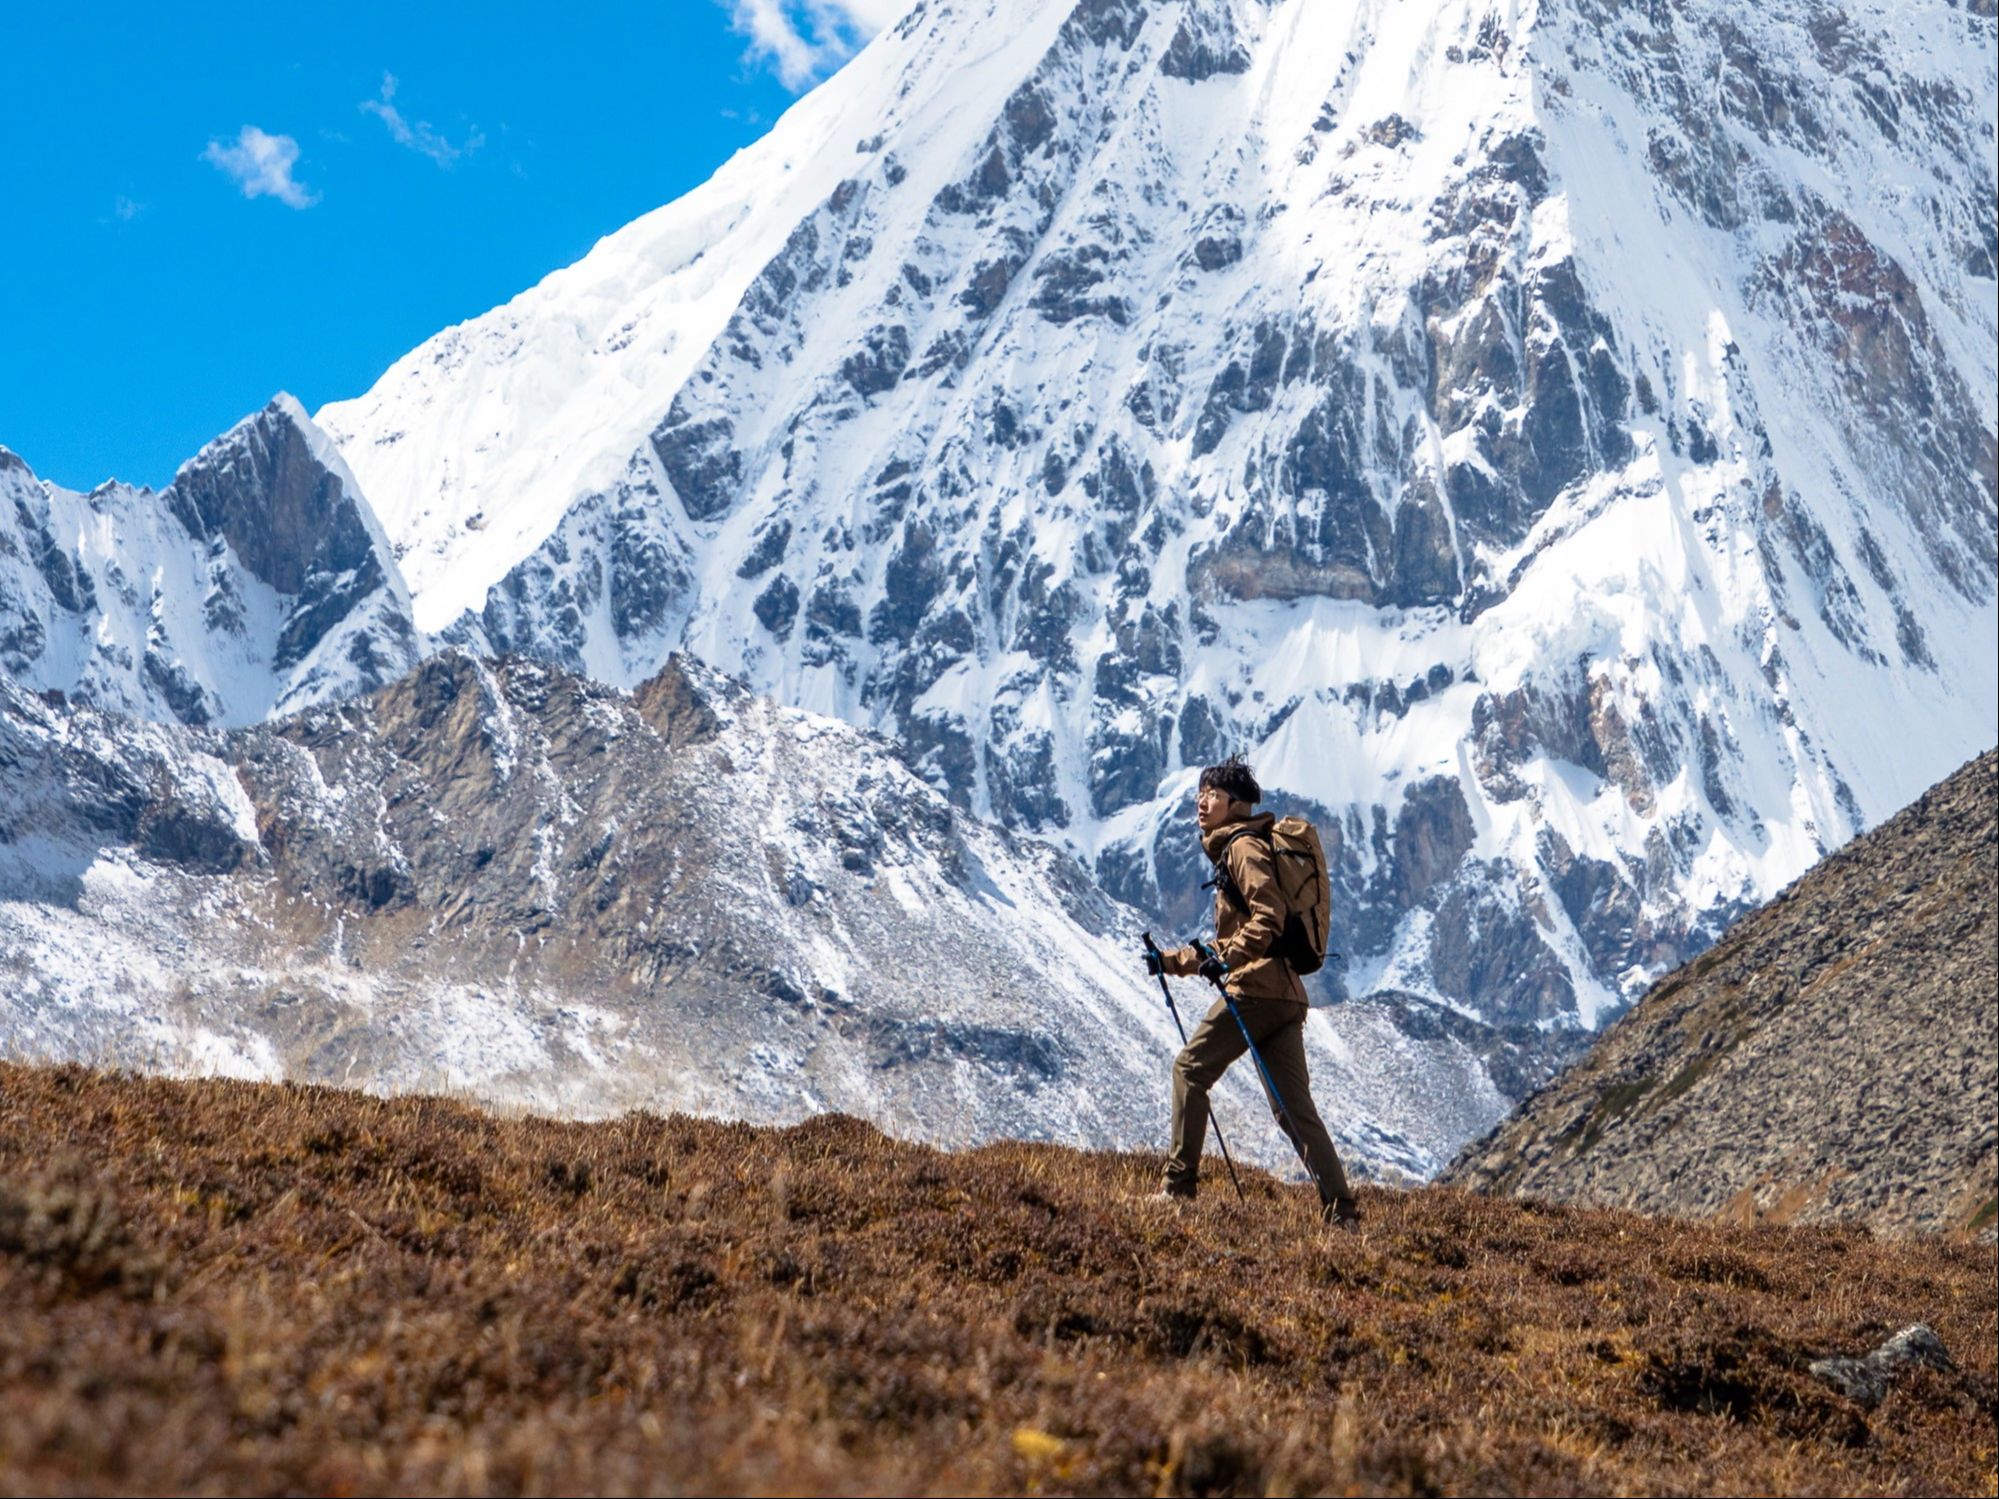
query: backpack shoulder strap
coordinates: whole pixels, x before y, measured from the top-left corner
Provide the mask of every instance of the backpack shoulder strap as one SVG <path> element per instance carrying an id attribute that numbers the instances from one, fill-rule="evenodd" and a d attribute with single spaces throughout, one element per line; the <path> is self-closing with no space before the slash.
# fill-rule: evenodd
<path id="1" fill-rule="evenodd" d="M 1215 877 L 1204 884 L 1202 888 L 1215 888 L 1242 914 L 1246 915 L 1250 912 L 1247 900 L 1242 894 L 1228 865 L 1228 856 L 1235 843 L 1244 838 L 1262 838 L 1263 834 L 1256 829 L 1244 828 L 1231 835 L 1226 841 L 1214 863 Z"/>

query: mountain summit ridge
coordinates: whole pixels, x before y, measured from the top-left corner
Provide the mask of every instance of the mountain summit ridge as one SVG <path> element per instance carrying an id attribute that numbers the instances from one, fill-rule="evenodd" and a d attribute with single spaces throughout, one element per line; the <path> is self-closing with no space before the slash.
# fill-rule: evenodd
<path id="1" fill-rule="evenodd" d="M 161 492 L 108 481 L 85 496 L 39 480 L 22 458 L 0 449 L 0 666 L 22 686 L 163 722 L 244 725 L 378 687 L 407 670 L 429 646 L 413 624 L 411 602 L 385 535 L 336 447 L 289 394 L 281 393 L 186 461 Z"/>

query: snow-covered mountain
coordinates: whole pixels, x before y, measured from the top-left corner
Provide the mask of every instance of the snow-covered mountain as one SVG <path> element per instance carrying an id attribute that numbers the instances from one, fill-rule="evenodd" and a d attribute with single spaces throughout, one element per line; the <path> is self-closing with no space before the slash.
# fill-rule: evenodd
<path id="1" fill-rule="evenodd" d="M 0 669 L 21 686 L 152 719 L 193 724 L 241 724 L 375 688 L 407 671 L 425 647 L 411 623 L 411 601 L 386 540 L 339 454 L 293 399 L 282 395 L 200 451 L 161 493 L 110 482 L 84 495 L 39 480 L 19 457 L 0 447 Z"/>
<path id="2" fill-rule="evenodd" d="M 1151 1147 L 1163 1140 L 1174 1029 L 1140 963 L 1135 921 L 1064 854 L 957 812 L 874 735 L 766 700 L 682 657 L 628 695 L 528 660 L 488 663 L 448 650 L 373 695 L 229 732 L 137 721 L 0 685 L 0 1054 L 344 1084 L 384 1091 L 445 1090 L 572 1115 L 674 1109 L 770 1122 L 844 1109 L 906 1136 L 959 1145 L 1000 1136 Z M 1495 1078 L 1534 1059 L 1502 1036 L 1427 1032 L 1386 1004 L 1356 1003 L 1310 1017 L 1312 1065 L 1347 1154 L 1361 1171 L 1427 1175 L 1507 1110 Z M 1288 1159 L 1248 1070 L 1238 1070 L 1221 1103 L 1237 1151 L 1275 1165 Z M 1183 983 L 1183 1010 L 1205 1002 Z"/>
<path id="3" fill-rule="evenodd" d="M 1998 734 L 1993 14 L 1949 0 L 1624 3 L 1440 0 L 970 0 L 921 4 L 700 189 L 605 239 L 581 262 L 407 355 L 365 396 L 319 412 L 386 523 L 424 629 L 634 685 L 683 647 L 791 703 L 896 734 L 960 803 L 1074 847 L 1110 891 L 1192 927 L 1204 898 L 1181 816 L 1196 766 L 1227 748 L 1248 751 L 1278 801 L 1317 809 L 1336 858 L 1345 991 L 1411 996 L 1494 1020 L 1591 1025 L 1833 847 L 1893 811 Z"/>

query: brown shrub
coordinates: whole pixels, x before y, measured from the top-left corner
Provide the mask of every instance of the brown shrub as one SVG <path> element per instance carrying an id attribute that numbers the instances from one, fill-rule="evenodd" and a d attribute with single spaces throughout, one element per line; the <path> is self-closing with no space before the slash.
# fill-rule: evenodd
<path id="1" fill-rule="evenodd" d="M 855 1120 L 829 1117 L 781 1131 L 638 1114 L 594 1125 L 495 1117 L 444 1100 L 0 1068 L 0 1491 L 749 1492 L 1993 1492 L 1998 1325 L 1991 1246 L 1883 1241 L 1847 1228 L 1746 1229 L 1523 1204 L 1439 1189 L 1363 1192 L 1363 1235 L 1321 1229 L 1304 1190 L 1249 1172 L 1240 1206 L 1221 1180 L 1184 1210 L 1145 1204 L 1158 1159 L 1004 1143 L 954 1155 L 898 1142 Z M 1809 1375 L 1813 1357 L 1858 1353 L 1918 1318 L 1939 1330 L 1959 1367 L 1911 1372 L 1867 1412 Z"/>

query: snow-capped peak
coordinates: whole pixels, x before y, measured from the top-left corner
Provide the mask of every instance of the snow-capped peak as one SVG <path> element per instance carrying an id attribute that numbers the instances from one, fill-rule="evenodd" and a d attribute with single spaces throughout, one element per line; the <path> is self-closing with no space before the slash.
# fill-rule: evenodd
<path id="1" fill-rule="evenodd" d="M 921 5 L 700 190 L 609 237 L 573 268 L 408 355 L 369 394 L 320 413 L 386 517 L 427 624 L 631 684 L 685 647 L 790 702 L 896 733 L 931 779 L 974 808 L 1067 842 L 1114 892 L 1190 925 L 1201 917 L 1196 858 L 1173 833 L 1195 766 L 1229 748 L 1248 751 L 1278 801 L 1316 811 L 1333 847 L 1347 991 L 1393 991 L 1496 1018 L 1589 1024 L 1858 829 L 1894 809 L 1997 732 L 1992 18 L 1945 5 L 1738 8 L 1258 0 Z"/>
<path id="2" fill-rule="evenodd" d="M 410 621 L 411 601 L 384 534 L 338 450 L 290 395 L 281 394 L 186 461 L 162 492 L 108 483 L 84 496 L 41 481 L 18 459 L 0 468 L 0 663 L 21 684 L 154 719 L 244 725 L 278 712 L 371 689 L 408 669 L 424 648 Z"/>

